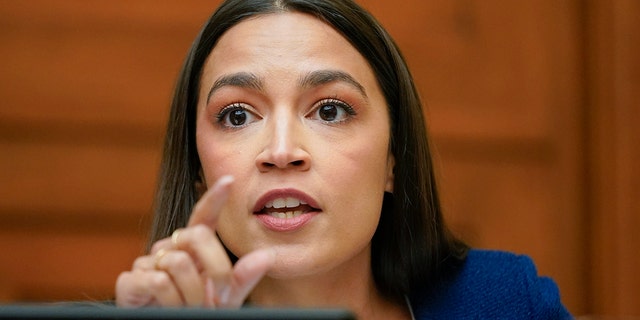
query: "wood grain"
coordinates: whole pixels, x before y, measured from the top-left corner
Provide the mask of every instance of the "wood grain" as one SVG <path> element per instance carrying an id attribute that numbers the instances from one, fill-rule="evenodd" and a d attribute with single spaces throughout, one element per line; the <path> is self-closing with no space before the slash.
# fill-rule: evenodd
<path id="1" fill-rule="evenodd" d="M 640 219 L 639 129 L 640 49 L 637 39 L 639 5 L 634 0 L 593 0 L 527 1 L 411 0 L 396 2 L 370 0 L 362 2 L 392 34 L 405 55 L 426 105 L 425 113 L 432 136 L 446 216 L 455 231 L 475 247 L 514 251 L 533 256 L 540 274 L 552 276 L 559 284 L 563 301 L 574 314 L 640 315 L 640 279 L 637 275 Z M 164 130 L 173 84 L 192 39 L 219 1 L 193 0 L 185 1 L 63 0 L 0 1 L 0 169 L 0 250 L 6 253 L 0 266 L 0 301 L 38 301 L 110 298 L 117 273 L 127 269 L 144 247 Z"/>

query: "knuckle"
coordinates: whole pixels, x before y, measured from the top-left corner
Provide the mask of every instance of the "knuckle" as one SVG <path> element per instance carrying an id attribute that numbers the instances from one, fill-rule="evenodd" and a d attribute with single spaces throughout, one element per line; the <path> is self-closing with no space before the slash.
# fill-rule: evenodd
<path id="1" fill-rule="evenodd" d="M 158 241 L 154 243 L 151 248 L 150 252 L 153 253 L 157 252 L 158 251 L 162 248 L 162 243 L 159 241 Z"/>
<path id="2" fill-rule="evenodd" d="M 183 251 L 177 251 L 169 254 L 170 259 L 169 263 L 171 264 L 171 268 L 172 272 L 179 273 L 185 272 L 191 269 L 193 264 L 191 257 L 189 254 Z"/>
<path id="3" fill-rule="evenodd" d="M 133 263 L 133 269 L 140 269 L 145 268 L 148 264 L 149 257 L 147 256 L 140 256 L 135 259 Z"/>
<path id="4" fill-rule="evenodd" d="M 116 282 L 116 293 L 117 293 L 125 287 L 129 282 L 131 278 L 131 272 L 126 271 L 128 272 L 123 272 L 118 275 Z"/>
<path id="5" fill-rule="evenodd" d="M 152 290 L 157 291 L 165 291 L 171 288 L 173 285 L 172 281 L 170 277 L 167 273 L 163 272 L 157 272 L 150 276 L 150 281 L 149 285 Z"/>

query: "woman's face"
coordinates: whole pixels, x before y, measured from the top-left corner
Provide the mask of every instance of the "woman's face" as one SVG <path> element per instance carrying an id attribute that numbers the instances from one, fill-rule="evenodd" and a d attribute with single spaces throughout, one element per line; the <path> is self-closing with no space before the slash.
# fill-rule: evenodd
<path id="1" fill-rule="evenodd" d="M 224 174 L 236 177 L 230 196 L 220 216 L 216 229 L 222 241 L 235 255 L 240 256 L 259 248 L 272 247 L 277 252 L 277 263 L 269 275 L 276 278 L 302 277 L 362 265 L 369 266 L 371 239 L 378 224 L 384 191 L 392 191 L 393 181 L 392 169 L 394 161 L 389 152 L 389 119 L 385 102 L 370 66 L 354 47 L 330 26 L 312 16 L 298 13 L 279 13 L 263 15 L 243 21 L 226 32 L 212 51 L 204 67 L 198 101 L 196 140 L 204 179 L 209 186 Z"/>

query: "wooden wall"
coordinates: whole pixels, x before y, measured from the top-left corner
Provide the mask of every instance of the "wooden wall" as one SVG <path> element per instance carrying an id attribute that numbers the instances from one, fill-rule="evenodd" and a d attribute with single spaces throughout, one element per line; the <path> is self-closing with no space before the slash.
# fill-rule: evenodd
<path id="1" fill-rule="evenodd" d="M 588 159 L 587 173 L 589 188 L 586 197 L 589 207 L 591 252 L 590 297 L 594 310 L 603 313 L 627 314 L 640 315 L 640 197 L 640 86 L 640 18 L 640 2 L 633 0 L 622 0 L 610 2 L 589 0 L 588 4 L 586 32 L 588 36 L 585 70 L 586 76 L 585 90 L 588 132 L 586 138 L 588 142 L 586 152 Z"/>
<path id="2" fill-rule="evenodd" d="M 211 1 L 190 2 L 188 7 L 177 1 L 37 1 L 1 1 L 0 4 L 0 182 L 0 215 L 2 223 L 0 234 L 0 250 L 4 253 L 0 267 L 0 296 L 7 300 L 102 299 L 111 297 L 117 273 L 130 267 L 134 258 L 142 252 L 147 231 L 152 198 L 157 172 L 164 124 L 176 75 L 192 39 L 215 6 Z"/>
<path id="3" fill-rule="evenodd" d="M 454 230 L 475 247 L 503 249 L 533 256 L 541 274 L 552 276 L 560 286 L 563 300 L 574 314 L 640 315 L 640 280 L 635 271 L 639 270 L 640 184 L 638 141 L 640 74 L 640 41 L 634 41 L 640 28 L 638 3 L 634 0 L 487 1 L 449 0 L 387 2 L 372 0 L 362 2 L 388 28 L 403 50 L 427 106 L 426 113 L 434 142 L 446 214 Z M 111 297 L 115 278 L 142 250 L 146 234 L 164 127 L 173 83 L 189 44 L 218 1 L 33 0 L 19 1 L 0 0 L 0 253 L 0 302 L 76 299 L 102 299 Z"/>

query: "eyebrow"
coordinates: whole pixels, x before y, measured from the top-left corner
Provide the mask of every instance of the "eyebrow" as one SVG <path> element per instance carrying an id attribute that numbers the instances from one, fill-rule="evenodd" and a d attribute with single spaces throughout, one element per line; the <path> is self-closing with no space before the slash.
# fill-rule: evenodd
<path id="1" fill-rule="evenodd" d="M 219 89 L 225 86 L 234 86 L 236 87 L 253 89 L 259 91 L 263 91 L 263 83 L 261 79 L 253 73 L 244 72 L 232 73 L 234 74 L 225 75 L 217 79 L 214 83 L 208 94 L 207 99 L 207 103 L 208 103 L 212 95 Z"/>
<path id="2" fill-rule="evenodd" d="M 308 73 L 298 81 L 301 88 L 315 87 L 334 82 L 343 82 L 353 87 L 359 91 L 364 98 L 368 98 L 365 90 L 363 86 L 349 74 L 345 72 L 337 70 L 317 70 Z M 214 83 L 207 96 L 207 103 L 208 103 L 212 95 L 219 89 L 226 86 L 232 86 L 251 89 L 259 91 L 263 91 L 264 85 L 262 79 L 253 73 L 245 72 L 239 72 L 219 77 Z"/>
<path id="3" fill-rule="evenodd" d="M 350 85 L 359 91 L 363 96 L 363 97 L 368 98 L 364 87 L 349 74 L 345 72 L 337 70 L 318 70 L 309 73 L 303 77 L 300 81 L 300 86 L 304 88 L 314 87 L 338 81 L 346 83 Z"/>

